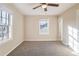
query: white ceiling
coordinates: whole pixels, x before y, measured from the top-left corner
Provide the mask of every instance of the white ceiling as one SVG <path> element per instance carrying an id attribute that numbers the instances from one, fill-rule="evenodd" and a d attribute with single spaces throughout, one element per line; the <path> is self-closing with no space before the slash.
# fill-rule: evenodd
<path id="1" fill-rule="evenodd" d="M 18 8 L 19 11 L 25 15 L 58 15 L 62 13 L 71 7 L 75 5 L 74 3 L 59 3 L 59 7 L 51 7 L 49 6 L 47 7 L 48 11 L 46 13 L 43 8 L 40 7 L 34 10 L 33 7 L 38 6 L 40 4 L 38 3 L 16 3 L 13 5 L 17 7 L 15 8 Z"/>

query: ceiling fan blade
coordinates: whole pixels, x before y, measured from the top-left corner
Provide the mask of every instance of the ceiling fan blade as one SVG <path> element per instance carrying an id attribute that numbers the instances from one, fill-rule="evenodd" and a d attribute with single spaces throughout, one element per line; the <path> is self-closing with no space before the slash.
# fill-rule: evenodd
<path id="1" fill-rule="evenodd" d="M 32 9 L 35 9 L 41 7 L 41 5 L 37 6 Z"/>
<path id="2" fill-rule="evenodd" d="M 44 11 L 47 11 L 47 8 L 44 8 Z"/>
<path id="3" fill-rule="evenodd" d="M 42 4 L 47 4 L 45 3 L 39 3 Z"/>
<path id="4" fill-rule="evenodd" d="M 50 4 L 49 2 L 48 6 L 53 6 L 58 7 L 60 5 L 58 4 Z"/>

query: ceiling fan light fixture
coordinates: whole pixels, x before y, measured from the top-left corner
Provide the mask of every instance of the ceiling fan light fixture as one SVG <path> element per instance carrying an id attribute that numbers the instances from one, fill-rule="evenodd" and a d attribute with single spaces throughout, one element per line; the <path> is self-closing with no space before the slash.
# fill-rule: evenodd
<path id="1" fill-rule="evenodd" d="M 40 7 L 44 8 L 47 8 L 47 5 L 45 4 Z"/>

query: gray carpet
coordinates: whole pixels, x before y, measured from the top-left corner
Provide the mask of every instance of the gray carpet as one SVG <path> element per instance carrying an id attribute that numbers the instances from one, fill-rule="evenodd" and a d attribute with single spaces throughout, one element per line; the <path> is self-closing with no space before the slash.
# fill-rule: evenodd
<path id="1" fill-rule="evenodd" d="M 71 52 L 73 51 L 71 50 L 70 49 L 59 42 L 25 42 L 27 41 L 24 42 L 15 49 L 9 54 L 7 55 L 10 56 L 73 56 L 73 54 Z"/>

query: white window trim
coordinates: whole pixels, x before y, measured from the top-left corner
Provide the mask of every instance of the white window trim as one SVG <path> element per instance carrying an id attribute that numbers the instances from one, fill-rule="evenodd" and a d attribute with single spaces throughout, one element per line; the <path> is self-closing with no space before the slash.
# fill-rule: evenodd
<path id="1" fill-rule="evenodd" d="M 40 19 L 39 22 L 39 34 L 42 35 L 49 35 L 49 19 L 45 19 L 47 18 L 43 19 Z M 40 21 L 44 21 L 42 20 L 47 21 L 48 25 L 48 30 L 45 34 L 45 32 L 41 32 L 40 27 Z"/>
<path id="2" fill-rule="evenodd" d="M 0 8 L 0 10 L 3 10 L 10 14 L 11 15 L 10 24 L 9 28 L 10 26 L 9 31 L 9 38 L 8 39 L 0 40 L 0 44 L 6 43 L 7 42 L 13 39 L 12 34 L 13 29 L 12 31 L 13 27 L 12 23 L 13 21 L 13 12 L 11 12 L 11 10 L 4 8 Z"/>

